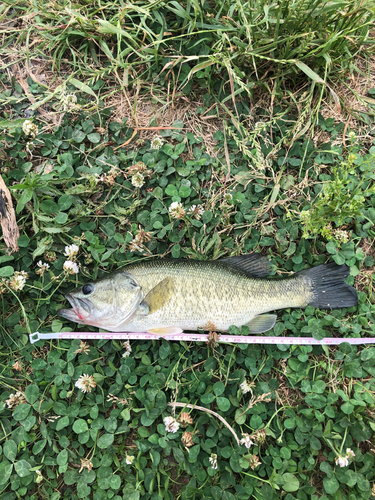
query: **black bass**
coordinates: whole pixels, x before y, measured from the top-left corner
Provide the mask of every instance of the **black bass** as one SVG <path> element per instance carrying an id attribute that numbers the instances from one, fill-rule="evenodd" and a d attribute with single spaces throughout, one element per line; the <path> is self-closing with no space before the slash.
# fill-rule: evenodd
<path id="1" fill-rule="evenodd" d="M 344 281 L 350 273 L 347 266 L 333 263 L 320 265 L 283 278 L 265 278 L 269 273 L 269 260 L 257 253 L 214 261 L 203 261 L 163 259 L 131 264 L 109 276 L 87 284 L 66 295 L 73 309 L 59 309 L 58 315 L 80 324 L 92 325 L 113 332 L 147 332 L 159 335 L 180 333 L 184 330 L 210 329 L 213 324 L 217 331 L 227 331 L 230 325 L 242 326 L 247 325 L 252 333 L 263 333 L 274 327 L 277 318 L 276 314 L 263 314 L 271 311 L 288 308 L 304 308 L 309 305 L 323 309 L 331 309 L 356 306 L 358 300 L 356 290 Z"/>

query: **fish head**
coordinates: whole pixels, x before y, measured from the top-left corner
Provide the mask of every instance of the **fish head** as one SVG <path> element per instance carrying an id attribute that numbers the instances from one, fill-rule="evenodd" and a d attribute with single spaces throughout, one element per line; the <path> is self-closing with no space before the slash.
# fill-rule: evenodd
<path id="1" fill-rule="evenodd" d="M 72 307 L 71 309 L 61 309 L 57 311 L 58 315 L 76 323 L 94 326 L 108 330 L 113 331 L 129 321 L 136 311 L 143 299 L 143 293 L 139 284 L 130 273 L 120 271 L 108 277 L 92 282 L 87 283 L 81 287 L 67 294 L 65 297 L 69 302 Z"/>

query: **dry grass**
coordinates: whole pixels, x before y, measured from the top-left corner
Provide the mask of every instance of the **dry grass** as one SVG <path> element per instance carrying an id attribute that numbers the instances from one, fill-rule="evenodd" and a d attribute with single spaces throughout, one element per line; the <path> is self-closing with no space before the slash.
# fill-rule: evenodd
<path id="1" fill-rule="evenodd" d="M 342 112 L 339 114 L 332 99 L 328 93 L 327 98 L 323 100 L 322 104 L 321 113 L 324 118 L 334 118 L 336 124 L 340 122 L 345 123 L 345 127 L 343 136 L 337 139 L 346 144 L 348 130 L 355 130 L 359 140 L 366 142 L 369 140 L 372 142 L 375 131 L 375 126 L 366 124 L 360 114 L 368 115 L 372 122 L 375 111 L 375 99 L 369 96 L 368 91 L 375 87 L 375 62 L 373 58 L 365 59 L 359 56 L 353 62 L 354 71 L 349 77 L 347 81 L 337 82 L 333 89 L 339 96 L 342 102 Z"/>
<path id="2" fill-rule="evenodd" d="M 126 117 L 128 126 L 134 129 L 154 127 L 169 127 L 178 120 L 184 123 L 183 134 L 190 132 L 196 137 L 201 137 L 207 153 L 217 157 L 216 143 L 213 137 L 216 131 L 224 129 L 223 120 L 230 121 L 237 117 L 237 111 L 233 102 L 228 101 L 224 106 L 218 103 L 201 113 L 197 112 L 198 108 L 206 108 L 199 94 L 199 89 L 195 89 L 188 97 L 184 95 L 171 85 L 165 90 L 159 91 L 152 85 L 133 87 L 125 87 L 119 75 L 113 75 L 105 80 L 104 91 L 101 96 L 106 107 L 111 108 L 113 121 L 122 122 Z M 369 109 L 369 105 L 375 105 L 375 99 L 368 98 L 368 90 L 375 87 L 375 60 L 366 60 L 359 56 L 353 62 L 353 73 L 347 82 L 339 82 L 333 87 L 343 103 L 341 114 L 327 91 L 320 113 L 326 118 L 334 118 L 336 122 L 345 122 L 344 134 L 336 140 L 340 143 L 345 142 L 348 129 L 356 130 L 358 138 L 364 140 L 372 138 L 369 134 L 375 127 L 361 121 L 359 113 L 373 115 L 373 110 Z M 0 66 L 8 76 L 7 88 L 13 79 L 20 84 L 27 99 L 32 106 L 37 98 L 29 91 L 28 78 L 45 88 L 46 92 L 53 93 L 64 81 L 72 69 L 67 60 L 61 63 L 60 72 L 55 69 L 51 54 L 25 59 L 26 49 L 31 53 L 41 42 L 40 34 L 35 30 L 30 33 L 27 48 L 24 42 L 11 44 L 0 55 Z M 273 116 L 276 95 L 257 87 L 251 99 L 246 96 L 245 101 L 251 111 L 241 123 L 251 132 L 259 119 L 259 109 L 266 112 L 268 122 Z M 52 108 L 48 102 L 38 108 L 39 115 L 45 125 L 45 130 L 52 131 L 53 127 L 61 123 L 63 113 Z M 11 32 L 19 33 L 31 21 L 27 19 L 12 20 L 4 18 L 1 23 L 1 37 L 3 44 Z M 309 83 L 294 92 L 292 96 L 286 92 L 281 100 L 286 105 L 297 106 L 297 113 L 301 116 L 304 108 L 302 97 L 308 94 Z M 132 148 L 139 146 L 145 140 L 151 140 L 159 130 L 139 130 L 126 147 Z M 320 130 L 314 130 L 313 140 L 317 145 L 327 141 L 329 137 L 328 133 Z M 310 116 L 306 116 L 301 122 L 301 126 L 307 125 Z"/>
<path id="3" fill-rule="evenodd" d="M 366 267 L 362 266 L 360 272 L 356 277 L 355 282 L 355 286 L 357 290 L 362 291 L 367 291 L 371 299 L 374 303 L 375 297 L 375 284 L 374 280 L 375 272 L 375 265 L 370 267 Z M 370 241 L 367 237 L 361 242 L 361 249 L 366 256 L 372 256 L 375 260 L 375 250 L 374 241 Z"/>

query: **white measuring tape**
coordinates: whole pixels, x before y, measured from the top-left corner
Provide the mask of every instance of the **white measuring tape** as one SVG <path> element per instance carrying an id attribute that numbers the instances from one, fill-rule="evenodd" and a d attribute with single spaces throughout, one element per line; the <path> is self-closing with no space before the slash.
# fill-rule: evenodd
<path id="1" fill-rule="evenodd" d="M 148 333 L 117 333 L 73 332 L 43 333 L 36 332 L 29 335 L 30 341 L 32 344 L 40 340 L 60 339 L 64 340 L 69 339 L 84 339 L 107 340 L 155 340 L 164 339 L 170 341 L 184 341 L 207 342 L 210 336 L 206 334 L 188 334 L 156 335 Z M 218 341 L 220 343 L 264 344 L 295 345 L 338 345 L 345 342 L 352 345 L 365 344 L 375 344 L 375 338 L 324 338 L 321 340 L 317 340 L 311 337 L 289 337 L 267 336 L 248 336 L 220 335 Z"/>

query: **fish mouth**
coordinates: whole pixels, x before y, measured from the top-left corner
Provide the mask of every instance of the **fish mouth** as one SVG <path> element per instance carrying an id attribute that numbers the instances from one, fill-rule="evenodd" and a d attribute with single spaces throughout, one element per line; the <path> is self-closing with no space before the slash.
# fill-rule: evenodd
<path id="1" fill-rule="evenodd" d="M 59 309 L 56 314 L 61 317 L 77 323 L 85 324 L 85 319 L 82 314 L 82 312 L 90 313 L 90 309 L 89 305 L 86 300 L 81 299 L 73 296 L 72 294 L 68 293 L 65 297 L 69 302 L 72 307 L 71 309 Z"/>

